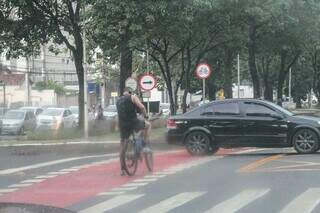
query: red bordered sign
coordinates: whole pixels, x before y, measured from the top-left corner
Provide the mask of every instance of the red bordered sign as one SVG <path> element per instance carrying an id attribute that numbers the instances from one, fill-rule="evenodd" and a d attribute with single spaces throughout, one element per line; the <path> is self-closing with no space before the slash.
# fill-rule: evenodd
<path id="1" fill-rule="evenodd" d="M 205 79 L 209 77 L 210 76 L 212 71 L 210 65 L 206 63 L 202 63 L 198 65 L 196 69 L 196 74 L 199 79 Z"/>
<path id="2" fill-rule="evenodd" d="M 139 84 L 141 89 L 145 91 L 149 91 L 153 89 L 154 88 L 155 88 L 157 82 L 155 76 L 151 74 L 145 74 L 141 76 L 139 80 Z"/>

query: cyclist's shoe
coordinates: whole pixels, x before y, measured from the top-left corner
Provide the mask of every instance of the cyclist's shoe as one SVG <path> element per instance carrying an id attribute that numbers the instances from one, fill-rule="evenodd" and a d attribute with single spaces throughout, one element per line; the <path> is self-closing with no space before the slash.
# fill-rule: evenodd
<path id="1" fill-rule="evenodd" d="M 124 170 L 121 170 L 120 172 L 120 176 L 125 176 L 126 174 Z"/>

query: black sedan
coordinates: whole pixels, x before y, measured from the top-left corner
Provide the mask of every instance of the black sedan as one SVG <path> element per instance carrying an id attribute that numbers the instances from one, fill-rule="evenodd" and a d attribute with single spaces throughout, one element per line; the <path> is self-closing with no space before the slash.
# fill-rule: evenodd
<path id="1" fill-rule="evenodd" d="M 166 140 L 170 143 L 175 142 L 183 142 L 190 153 L 196 155 L 210 154 L 214 153 L 221 147 L 225 148 L 242 147 L 267 147 L 271 148 L 286 147 L 294 147 L 297 152 L 306 154 L 315 152 L 320 149 L 319 141 L 320 133 L 320 118 L 309 116 L 299 116 L 273 103 L 261 100 L 249 99 L 229 99 L 231 100 L 216 101 L 206 104 L 182 115 L 172 117 L 168 119 L 167 124 L 168 131 Z"/>

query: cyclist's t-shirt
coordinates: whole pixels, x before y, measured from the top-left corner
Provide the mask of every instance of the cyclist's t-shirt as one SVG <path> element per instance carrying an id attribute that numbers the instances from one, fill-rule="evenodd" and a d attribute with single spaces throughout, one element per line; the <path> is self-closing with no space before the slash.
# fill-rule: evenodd
<path id="1" fill-rule="evenodd" d="M 134 124 L 135 121 L 137 120 L 136 107 L 132 101 L 132 99 L 131 95 L 124 95 L 119 98 L 116 104 L 118 113 L 119 122 L 119 126 L 121 127 L 126 126 L 124 127 L 128 127 Z"/>

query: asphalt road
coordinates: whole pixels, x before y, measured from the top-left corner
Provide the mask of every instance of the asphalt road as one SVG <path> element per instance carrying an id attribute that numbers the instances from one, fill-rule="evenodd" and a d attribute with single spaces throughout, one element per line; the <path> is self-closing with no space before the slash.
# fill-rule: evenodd
<path id="1" fill-rule="evenodd" d="M 152 174 L 147 172 L 144 165 L 140 165 L 138 173 L 135 177 L 120 177 L 118 171 L 119 167 L 116 157 L 116 145 L 110 146 L 107 151 L 98 146 L 87 151 L 89 147 L 65 147 L 46 150 L 42 147 L 33 153 L 20 154 L 15 150 L 5 151 L 0 148 L 0 160 L 12 166 L 5 166 L 1 162 L 0 175 L 0 202 L 18 202 L 43 204 L 63 208 L 77 212 L 160 212 L 181 212 L 185 213 L 210 212 L 267 212 L 300 212 L 320 212 L 320 172 L 320 166 L 319 153 L 311 155 L 298 155 L 291 149 L 246 149 L 222 150 L 214 156 L 202 157 L 192 157 L 178 146 L 171 146 L 161 143 L 153 146 L 157 153 L 155 157 L 155 170 Z"/>

